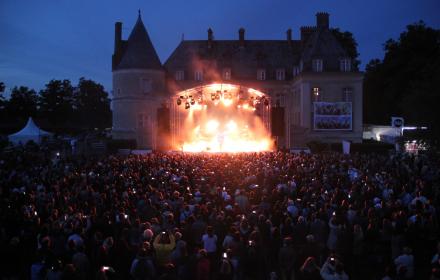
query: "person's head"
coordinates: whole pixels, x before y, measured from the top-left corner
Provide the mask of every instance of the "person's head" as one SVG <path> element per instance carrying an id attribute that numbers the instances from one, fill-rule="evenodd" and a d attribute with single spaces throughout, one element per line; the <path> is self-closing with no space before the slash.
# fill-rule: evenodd
<path id="1" fill-rule="evenodd" d="M 290 237 L 285 237 L 283 241 L 283 245 L 287 247 L 292 246 L 293 242 L 292 243 L 292 238 Z"/>
<path id="2" fill-rule="evenodd" d="M 212 226 L 208 226 L 206 231 L 209 236 L 213 236 L 213 227 Z"/>
<path id="3" fill-rule="evenodd" d="M 198 252 L 200 258 L 206 258 L 207 256 L 207 251 L 204 249 L 200 249 Z"/>

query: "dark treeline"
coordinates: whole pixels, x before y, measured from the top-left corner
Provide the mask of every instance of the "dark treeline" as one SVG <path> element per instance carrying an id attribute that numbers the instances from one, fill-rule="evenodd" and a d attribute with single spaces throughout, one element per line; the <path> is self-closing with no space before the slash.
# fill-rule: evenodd
<path id="1" fill-rule="evenodd" d="M 25 86 L 17 86 L 12 88 L 10 98 L 6 99 L 4 95 L 5 87 L 4 82 L 0 83 L 0 134 L 6 134 L 11 133 L 16 131 L 23 127 L 29 117 L 33 117 L 39 126 L 49 131 L 61 134 L 74 134 L 83 131 L 97 128 L 102 129 L 107 128 L 111 126 L 111 117 L 110 100 L 107 93 L 102 85 L 90 80 L 81 77 L 77 85 L 72 85 L 71 80 L 52 80 L 47 83 L 44 89 L 37 93 L 34 89 L 29 88 Z"/>
<path id="2" fill-rule="evenodd" d="M 440 92 L 437 84 L 440 78 L 440 30 L 426 26 L 423 22 L 408 25 L 406 30 L 402 32 L 397 40 L 391 39 L 385 42 L 384 47 L 385 54 L 383 60 L 373 59 L 366 65 L 364 84 L 364 122 L 375 124 L 390 124 L 390 116 L 401 116 L 405 118 L 405 123 L 409 125 L 427 126 L 433 139 L 440 139 L 440 115 L 437 107 L 440 102 Z"/>

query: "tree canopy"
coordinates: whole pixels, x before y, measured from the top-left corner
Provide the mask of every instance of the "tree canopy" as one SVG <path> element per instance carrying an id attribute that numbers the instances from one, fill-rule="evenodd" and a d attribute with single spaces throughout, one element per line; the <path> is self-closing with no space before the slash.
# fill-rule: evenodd
<path id="1" fill-rule="evenodd" d="M 340 43 L 347 52 L 349 56 L 352 60 L 354 69 L 358 70 L 360 64 L 360 60 L 358 59 L 359 55 L 357 48 L 358 45 L 352 33 L 347 31 L 343 32 L 338 28 L 333 28 L 331 29 L 330 29 L 332 33 Z"/>
<path id="2" fill-rule="evenodd" d="M 4 83 L 0 82 L 0 113 L 3 132 L 11 133 L 14 129 L 18 129 L 30 116 L 36 118 L 39 123 L 47 130 L 58 133 L 66 133 L 70 134 L 97 128 L 103 129 L 111 126 L 111 117 L 110 100 L 107 93 L 102 85 L 91 80 L 81 78 L 76 87 L 68 80 L 50 80 L 38 94 L 32 89 L 22 86 L 13 88 L 9 99 L 5 99 L 1 93 L 4 88 Z"/>
<path id="3" fill-rule="evenodd" d="M 403 116 L 406 124 L 426 126 L 432 131 L 432 135 L 436 137 L 440 136 L 440 115 L 437 108 L 440 103 L 440 94 L 437 84 L 440 77 L 440 30 L 427 27 L 422 21 L 407 26 L 406 30 L 402 32 L 397 40 L 389 39 L 384 46 L 385 54 L 383 60 L 375 59 L 371 60 L 366 67 L 364 86 L 364 109 L 365 115 L 364 122 L 378 124 L 390 124 L 390 116 Z"/>

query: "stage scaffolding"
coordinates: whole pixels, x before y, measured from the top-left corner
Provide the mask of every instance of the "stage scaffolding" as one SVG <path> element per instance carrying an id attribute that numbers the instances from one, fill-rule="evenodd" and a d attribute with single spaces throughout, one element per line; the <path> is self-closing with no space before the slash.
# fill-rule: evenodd
<path id="1" fill-rule="evenodd" d="M 190 109 L 185 109 L 186 102 L 191 103 L 190 96 L 194 99 L 195 104 L 190 106 L 195 106 L 199 104 L 197 99 L 202 96 L 202 104 L 213 102 L 211 96 L 213 94 L 225 94 L 225 88 L 227 88 L 227 94 L 231 94 L 233 99 L 235 98 L 241 102 L 253 102 L 255 107 L 254 114 L 259 117 L 262 121 L 266 130 L 270 133 L 271 131 L 271 108 L 272 104 L 270 96 L 259 91 L 251 88 L 238 85 L 224 84 L 211 84 L 197 87 L 178 92 L 171 97 L 170 97 L 168 102 L 170 110 L 170 121 L 171 143 L 173 150 L 181 150 L 184 140 L 184 122 L 190 113 Z M 181 105 L 177 104 L 177 99 L 181 99 Z M 220 90 L 215 88 L 220 86 Z"/>

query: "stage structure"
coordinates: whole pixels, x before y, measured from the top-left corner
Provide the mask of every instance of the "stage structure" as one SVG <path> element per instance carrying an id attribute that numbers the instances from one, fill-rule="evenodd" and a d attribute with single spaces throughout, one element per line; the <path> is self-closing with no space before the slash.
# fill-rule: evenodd
<path id="1" fill-rule="evenodd" d="M 271 102 L 270 97 L 257 90 L 237 85 L 222 83 L 214 83 L 189 89 L 179 92 L 169 100 L 171 119 L 171 145 L 174 150 L 190 152 L 245 152 L 268 151 L 273 149 L 273 141 L 270 134 L 271 128 L 270 123 Z"/>

